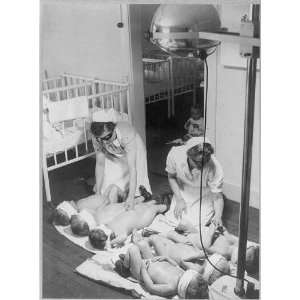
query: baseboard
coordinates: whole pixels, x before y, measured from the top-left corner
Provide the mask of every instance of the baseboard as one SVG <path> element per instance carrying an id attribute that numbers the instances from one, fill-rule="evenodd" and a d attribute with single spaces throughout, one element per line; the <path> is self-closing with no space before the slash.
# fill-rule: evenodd
<path id="1" fill-rule="evenodd" d="M 240 203 L 241 195 L 241 187 L 237 185 L 231 183 L 225 182 L 224 184 L 223 191 L 225 196 L 231 200 L 236 202 Z M 250 206 L 259 209 L 260 207 L 260 195 L 259 191 L 252 189 L 251 188 L 250 194 L 251 192 L 250 199 Z"/>

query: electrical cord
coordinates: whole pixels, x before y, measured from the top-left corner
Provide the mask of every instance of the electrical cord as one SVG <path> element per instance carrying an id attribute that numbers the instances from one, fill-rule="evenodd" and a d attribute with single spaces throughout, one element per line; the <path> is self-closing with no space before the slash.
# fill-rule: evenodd
<path id="1" fill-rule="evenodd" d="M 226 273 L 221 270 L 212 263 L 209 258 L 203 243 L 201 225 L 202 200 L 203 175 L 204 154 L 203 156 L 202 154 L 202 166 L 201 170 L 200 187 L 200 199 L 199 220 L 199 225 L 200 241 L 203 252 L 206 259 L 213 268 L 223 274 L 231 277 L 237 279 L 241 279 L 237 277 L 237 276 L 229 274 Z M 205 53 L 204 55 L 202 52 L 202 57 L 204 62 L 206 74 L 206 80 L 204 104 L 204 127 L 203 142 L 202 153 L 204 153 L 204 145 L 206 137 L 207 123 L 207 104 L 208 84 L 208 68 L 207 59 L 208 55 Z M 243 278 L 243 281 L 250 283 L 247 279 Z M 214 51 L 213 52 L 209 54 L 211 55 Z"/>

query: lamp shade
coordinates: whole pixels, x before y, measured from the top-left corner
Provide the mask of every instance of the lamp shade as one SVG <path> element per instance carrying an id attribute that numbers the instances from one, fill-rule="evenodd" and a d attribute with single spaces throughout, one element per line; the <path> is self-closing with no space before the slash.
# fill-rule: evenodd
<path id="1" fill-rule="evenodd" d="M 212 5 L 201 5 L 179 4 L 177 5 L 160 5 L 155 12 L 150 26 L 151 42 L 158 46 L 163 50 L 169 53 L 184 57 L 195 55 L 200 49 L 208 49 L 216 46 L 220 43 L 217 41 L 200 39 L 195 37 L 191 39 L 175 39 L 166 37 L 160 38 L 155 38 L 152 33 L 162 33 L 195 32 L 203 31 L 210 32 L 215 32 L 220 30 L 221 22 L 216 8 Z"/>

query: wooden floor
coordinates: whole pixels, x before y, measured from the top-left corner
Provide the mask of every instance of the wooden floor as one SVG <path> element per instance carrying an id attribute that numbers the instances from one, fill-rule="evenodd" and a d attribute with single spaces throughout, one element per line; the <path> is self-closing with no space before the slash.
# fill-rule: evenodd
<path id="1" fill-rule="evenodd" d="M 45 200 L 42 209 L 43 219 L 42 256 L 42 272 L 43 276 L 42 291 L 43 298 L 96 298 L 107 299 L 132 298 L 128 293 L 85 278 L 74 272 L 75 268 L 80 264 L 93 255 L 87 251 L 74 244 L 58 233 L 52 225 L 47 222 L 50 211 Z M 51 172 L 50 177 L 53 204 L 56 205 L 64 200 L 77 200 L 89 195 L 82 179 L 93 175 L 94 165 L 95 162 L 91 159 L 87 159 L 83 161 Z M 149 160 L 150 180 L 153 189 L 153 193 L 161 193 L 169 190 L 167 178 L 164 169 L 164 165 L 169 148 L 166 148 L 165 141 L 160 144 L 161 138 L 155 141 L 156 134 L 154 131 L 152 144 L 158 147 L 148 147 L 148 156 Z M 228 230 L 234 234 L 238 235 L 239 204 L 226 199 L 223 220 Z M 249 224 L 248 239 L 257 242 L 259 241 L 259 211 L 250 207 L 249 218 Z M 166 141 L 172 139 L 172 134 L 168 135 L 164 135 Z"/>

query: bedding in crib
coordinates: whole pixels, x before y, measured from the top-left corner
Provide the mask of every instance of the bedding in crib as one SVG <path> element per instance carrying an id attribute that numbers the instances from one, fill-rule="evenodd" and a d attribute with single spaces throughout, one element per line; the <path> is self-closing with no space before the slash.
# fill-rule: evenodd
<path id="1" fill-rule="evenodd" d="M 43 99 L 44 104 L 43 119 L 43 149 L 44 153 L 49 154 L 60 152 L 74 147 L 81 144 L 85 143 L 86 139 L 90 141 L 92 137 L 88 128 L 90 127 L 91 113 L 88 108 L 88 103 L 86 97 L 80 97 L 65 101 L 53 102 Z M 111 108 L 103 110 L 109 115 L 113 122 L 124 121 L 128 121 L 128 115 L 117 111 Z"/>
<path id="2" fill-rule="evenodd" d="M 85 141 L 84 127 L 82 123 L 68 128 L 62 129 L 58 127 L 52 126 L 48 121 L 43 121 L 43 148 L 44 152 L 48 154 L 63 151 L 66 149 L 69 149 L 77 145 L 84 143 Z M 87 131 L 88 139 L 91 139 L 90 135 Z"/>

